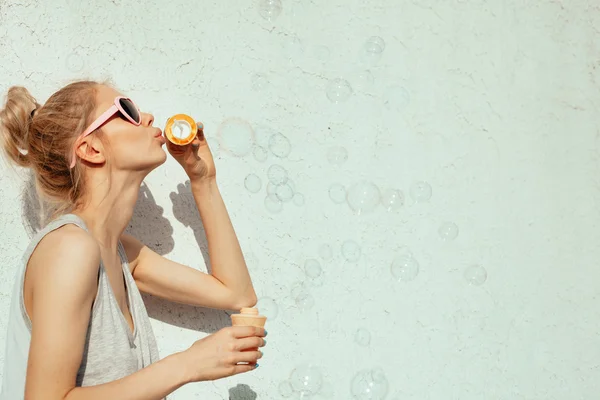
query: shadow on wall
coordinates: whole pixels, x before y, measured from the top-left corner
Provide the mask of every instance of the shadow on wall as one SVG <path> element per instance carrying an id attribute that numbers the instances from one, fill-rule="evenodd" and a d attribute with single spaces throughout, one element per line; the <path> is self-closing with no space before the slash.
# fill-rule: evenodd
<path id="1" fill-rule="evenodd" d="M 170 192 L 170 198 L 173 204 L 173 214 L 177 220 L 187 227 L 191 228 L 194 234 L 196 242 L 199 247 L 208 270 L 210 272 L 211 268 L 206 234 L 192 193 L 190 181 L 189 180 L 182 184 L 178 184 L 177 188 L 177 192 Z"/>
<path id="2" fill-rule="evenodd" d="M 24 181 L 24 185 L 22 189 L 21 198 L 21 210 L 22 222 L 26 231 L 30 238 L 34 236 L 42 227 L 43 223 L 43 217 L 42 212 L 43 206 L 37 194 L 34 174 L 28 170 L 27 175 Z"/>
<path id="3" fill-rule="evenodd" d="M 257 393 L 252 390 L 248 385 L 244 384 L 239 384 L 234 387 L 229 389 L 229 400 L 257 400 Z"/>
<path id="4" fill-rule="evenodd" d="M 151 192 L 146 184 L 142 183 L 133 216 L 129 224 L 128 232 L 158 253 L 164 256 L 174 249 L 173 229 L 170 223 L 163 215 L 163 208 L 157 205 Z M 201 251 L 208 273 L 211 269 L 207 238 L 191 189 L 190 180 L 177 185 L 177 192 L 171 192 L 169 197 L 173 205 L 173 216 L 185 226 L 192 229 L 197 244 Z"/>
<path id="5" fill-rule="evenodd" d="M 143 182 L 140 188 L 133 214 L 126 232 L 136 238 L 157 253 L 164 256 L 169 253 L 174 249 L 173 228 L 170 222 L 163 214 L 163 208 L 157 205 L 155 200 L 148 186 Z"/>
<path id="6" fill-rule="evenodd" d="M 158 206 L 148 186 L 144 183 L 141 188 L 128 232 L 158 253 L 164 256 L 174 249 L 173 228 L 168 219 L 164 217 L 162 207 Z M 230 318 L 228 313 L 224 311 L 192 306 L 170 302 L 148 294 L 142 294 L 150 317 L 171 325 L 201 332 L 212 333 L 230 324 Z M 206 235 L 192 195 L 189 181 L 184 184 L 179 184 L 176 192 L 170 193 L 170 198 L 173 204 L 173 216 L 184 225 L 192 229 L 197 243 L 208 268 L 210 268 Z"/>

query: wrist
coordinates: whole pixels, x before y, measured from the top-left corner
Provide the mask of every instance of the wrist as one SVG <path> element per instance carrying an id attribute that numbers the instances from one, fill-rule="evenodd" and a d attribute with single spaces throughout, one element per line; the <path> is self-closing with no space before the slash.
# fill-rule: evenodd
<path id="1" fill-rule="evenodd" d="M 164 360 L 169 360 L 171 363 L 171 367 L 174 372 L 175 378 L 179 384 L 184 385 L 194 382 L 193 375 L 192 371 L 190 369 L 187 358 L 187 351 L 180 351 L 182 352 L 175 353 L 165 358 Z"/>
<path id="2" fill-rule="evenodd" d="M 200 208 L 198 201 L 204 202 L 207 200 L 212 199 L 216 196 L 220 195 L 216 180 L 212 179 L 204 179 L 200 180 L 190 181 L 191 191 L 196 201 L 196 203 Z"/>
<path id="3" fill-rule="evenodd" d="M 212 177 L 210 178 L 190 178 L 190 184 L 192 188 L 192 189 L 203 190 L 208 190 L 216 188 L 217 184 L 216 179 L 216 177 Z"/>

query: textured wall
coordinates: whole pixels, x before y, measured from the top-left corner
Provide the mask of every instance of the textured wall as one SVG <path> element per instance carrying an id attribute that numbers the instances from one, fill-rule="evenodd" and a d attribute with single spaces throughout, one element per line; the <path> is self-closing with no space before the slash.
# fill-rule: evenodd
<path id="1" fill-rule="evenodd" d="M 3 93 L 11 84 L 24 84 L 41 101 L 72 78 L 108 78 L 162 124 L 171 114 L 185 112 L 204 122 L 216 158 L 220 185 L 249 264 L 260 297 L 262 310 L 269 314 L 269 343 L 259 371 L 226 380 L 190 385 L 173 394 L 172 399 L 281 399 L 294 368 L 310 361 L 323 380 L 318 399 L 349 399 L 353 377 L 362 370 L 375 369 L 374 379 L 387 379 L 387 399 L 510 399 L 596 399 L 600 388 L 600 304 L 598 278 L 598 115 L 600 80 L 600 8 L 591 1 L 434 0 L 283 0 L 283 11 L 269 22 L 255 1 L 95 1 L 59 0 L 52 2 L 0 0 L 0 79 Z M 206 244 L 183 172 L 170 160 L 146 179 L 131 230 L 154 249 L 178 261 L 206 269 Z M 13 275 L 26 244 L 34 213 L 17 175 L 7 170 L 0 175 L 1 220 L 0 337 L 2 351 Z M 147 298 L 162 356 L 188 347 L 195 340 L 230 323 L 227 313 L 168 304 Z M 293 187 L 270 185 L 267 201 L 267 182 L 285 180 L 273 164 L 283 166 Z M 379 193 L 355 184 L 366 181 L 377 185 Z M 390 203 L 394 193 L 404 194 L 404 203 Z M 374 35 L 386 42 L 364 45 Z M 422 180 L 433 189 L 429 201 L 426 185 L 414 186 Z"/>

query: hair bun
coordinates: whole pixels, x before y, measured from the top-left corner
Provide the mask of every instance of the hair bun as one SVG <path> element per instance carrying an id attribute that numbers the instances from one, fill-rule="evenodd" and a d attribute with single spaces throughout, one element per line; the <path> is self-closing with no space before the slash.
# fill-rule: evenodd
<path id="1" fill-rule="evenodd" d="M 4 107 L 0 112 L 0 132 L 2 140 L 2 144 L 5 154 L 16 164 L 27 168 L 30 164 L 27 156 L 28 148 L 29 131 L 32 127 L 33 116 L 38 106 L 39 106 L 35 99 L 26 88 L 18 86 L 12 86 L 8 91 Z"/>

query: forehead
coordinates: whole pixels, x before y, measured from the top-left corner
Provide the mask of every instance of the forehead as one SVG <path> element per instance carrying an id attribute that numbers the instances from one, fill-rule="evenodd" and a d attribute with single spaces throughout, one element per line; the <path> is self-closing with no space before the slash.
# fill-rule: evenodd
<path id="1" fill-rule="evenodd" d="M 97 104 L 98 108 L 103 108 L 110 107 L 114 102 L 115 97 L 123 95 L 113 88 L 105 85 L 99 85 L 96 96 L 97 100 Z"/>

